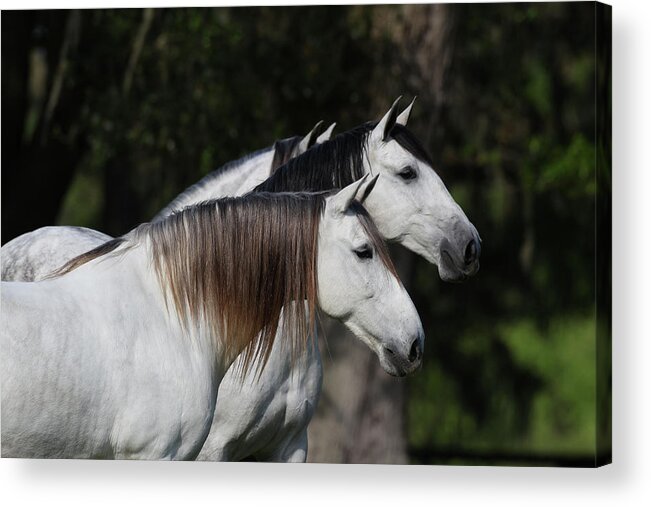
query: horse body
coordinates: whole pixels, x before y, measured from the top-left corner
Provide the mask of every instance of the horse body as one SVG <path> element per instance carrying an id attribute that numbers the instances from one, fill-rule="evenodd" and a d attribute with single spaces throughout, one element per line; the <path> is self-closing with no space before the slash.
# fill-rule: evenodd
<path id="1" fill-rule="evenodd" d="M 167 313 L 163 296 L 151 289 L 157 282 L 148 268 L 142 251 L 133 250 L 118 258 L 107 258 L 91 262 L 62 277 L 35 283 L 3 283 L 2 370 L 2 455 L 8 457 L 186 459 L 197 455 L 209 430 L 219 381 L 224 371 L 216 362 L 213 341 L 197 333 L 189 342 L 176 321 Z"/>

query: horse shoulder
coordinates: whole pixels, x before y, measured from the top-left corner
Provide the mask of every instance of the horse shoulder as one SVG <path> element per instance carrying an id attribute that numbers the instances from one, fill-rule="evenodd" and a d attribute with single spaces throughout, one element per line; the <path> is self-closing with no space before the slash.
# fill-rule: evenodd
<path id="1" fill-rule="evenodd" d="M 287 349 L 282 346 L 282 338 L 279 332 L 266 365 L 259 378 L 253 370 L 242 379 L 238 374 L 237 361 L 229 370 L 220 386 L 211 428 L 198 460 L 227 461 L 239 460 L 252 456 L 262 459 L 267 459 L 278 454 L 296 434 L 306 429 L 316 408 L 320 394 L 322 379 L 322 368 L 318 347 L 314 345 L 292 363 Z"/>
<path id="2" fill-rule="evenodd" d="M 275 415 L 275 424 L 267 424 L 265 445 L 261 446 L 252 453 L 258 460 L 281 462 L 305 462 L 307 455 L 307 428 L 316 410 L 322 388 L 322 365 L 318 348 L 315 343 L 292 364 L 290 373 L 286 377 L 282 389 L 278 390 L 274 399 L 269 405 L 266 416 L 270 419 Z"/>
<path id="3" fill-rule="evenodd" d="M 84 340 L 77 337 L 83 334 L 83 328 L 76 319 L 69 319 L 71 313 L 78 313 L 79 308 L 68 298 L 61 298 L 57 291 L 50 290 L 57 284 L 48 282 L 3 284 L 2 327 L 2 424 L 3 451 L 25 457 L 81 457 L 95 454 L 95 449 L 104 445 L 101 441 L 106 442 L 107 432 L 94 431 L 95 438 L 80 438 L 92 424 L 91 416 L 102 426 L 107 421 L 106 406 L 101 403 L 93 403 L 99 395 L 90 386 L 102 385 L 101 361 L 94 360 L 94 354 L 85 354 Z M 69 444 L 81 440 L 85 442 L 84 449 Z"/>
<path id="4" fill-rule="evenodd" d="M 179 329 L 169 325 L 164 308 L 151 302 L 151 297 L 140 287 L 129 269 L 110 269 L 110 264 L 120 262 L 108 259 L 95 266 L 84 265 L 65 276 L 49 281 L 25 284 L 8 284 L 4 287 L 2 312 L 3 379 L 15 377 L 13 384 L 3 391 L 3 408 L 6 401 L 11 408 L 3 412 L 3 437 L 18 434 L 43 437 L 42 447 L 45 457 L 187 458 L 197 454 L 208 431 L 216 394 L 213 366 L 205 357 L 205 351 L 193 350 Z M 77 446 L 68 447 L 70 442 L 80 442 Z"/>

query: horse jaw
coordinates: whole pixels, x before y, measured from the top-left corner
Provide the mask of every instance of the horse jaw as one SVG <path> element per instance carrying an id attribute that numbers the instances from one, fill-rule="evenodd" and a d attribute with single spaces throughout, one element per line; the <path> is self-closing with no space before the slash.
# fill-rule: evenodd
<path id="1" fill-rule="evenodd" d="M 326 200 L 326 211 L 320 225 L 317 263 L 319 307 L 328 315 L 342 322 L 364 343 L 375 352 L 383 368 L 391 375 L 402 376 L 412 373 L 421 365 L 424 339 L 423 328 L 417 311 L 406 290 L 377 254 L 362 259 L 356 254 L 361 246 L 372 245 L 357 215 L 350 212 L 342 213 L 338 208 L 338 194 Z M 341 191 L 344 197 L 349 193 Z M 359 192 L 364 195 L 364 187 Z"/>

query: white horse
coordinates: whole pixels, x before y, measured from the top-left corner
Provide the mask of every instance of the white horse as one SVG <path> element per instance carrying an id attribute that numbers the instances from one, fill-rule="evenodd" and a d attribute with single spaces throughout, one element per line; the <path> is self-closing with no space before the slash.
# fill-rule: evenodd
<path id="1" fill-rule="evenodd" d="M 364 124 L 312 149 L 276 171 L 261 187 L 266 190 L 322 190 L 341 187 L 369 173 L 381 175 L 375 189 L 365 203 L 382 234 L 389 239 L 400 242 L 439 266 L 440 277 L 449 280 L 460 280 L 477 272 L 480 247 L 479 236 L 463 212 L 454 201 L 434 170 L 427 154 L 406 127 L 414 102 L 398 116 L 396 101 L 380 122 Z M 280 351 L 273 350 L 269 359 L 271 367 L 265 369 L 260 379 L 249 374 L 242 383 L 236 374 L 229 372 L 221 386 L 212 429 L 198 458 L 210 460 L 237 460 L 252 456 L 262 460 L 285 461 L 305 461 L 307 452 L 307 426 L 314 412 L 320 393 L 322 371 L 318 349 L 310 348 L 301 362 L 291 365 Z M 388 372 L 395 374 L 386 360 L 383 364 Z M 238 191 L 252 190 L 245 185 Z M 38 258 L 38 244 L 33 257 Z M 61 264 L 52 263 L 51 270 Z"/>
<path id="2" fill-rule="evenodd" d="M 422 347 L 423 331 L 416 309 L 397 277 L 381 237 L 356 196 L 365 197 L 372 188 L 375 180 L 354 183 L 336 194 L 259 194 L 213 201 L 187 209 L 162 221 L 142 226 L 71 261 L 53 279 L 32 283 L 8 282 L 2 283 L 2 453 L 4 457 L 187 459 L 197 456 L 210 430 L 219 384 L 233 361 L 243 353 L 245 370 L 254 365 L 253 372 L 263 367 L 279 329 L 282 342 L 278 343 L 289 361 L 302 356 L 315 329 L 316 308 L 343 322 L 361 339 L 378 351 L 392 349 L 389 359 L 398 371 L 410 372 L 419 366 L 422 356 L 410 353 Z"/>

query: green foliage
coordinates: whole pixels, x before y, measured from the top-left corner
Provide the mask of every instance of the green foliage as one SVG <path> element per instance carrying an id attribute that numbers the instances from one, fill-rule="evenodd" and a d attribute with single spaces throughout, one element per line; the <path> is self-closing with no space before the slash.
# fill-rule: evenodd
<path id="1" fill-rule="evenodd" d="M 575 197 L 583 195 L 594 196 L 596 190 L 595 173 L 595 145 L 591 143 L 581 134 L 575 134 L 567 147 L 551 147 L 552 155 L 549 161 L 542 169 L 542 173 L 537 182 L 537 190 L 541 191 L 552 190 L 565 192 L 569 196 Z"/>
<path id="2" fill-rule="evenodd" d="M 459 382 L 440 364 L 429 365 L 422 376 L 411 384 L 410 409 L 411 425 L 410 442 L 413 447 L 458 447 L 462 449 L 477 449 L 487 453 L 510 451 L 532 454 L 581 455 L 591 452 L 595 443 L 595 374 L 595 327 L 594 312 L 584 316 L 558 316 L 542 328 L 529 319 L 497 322 L 498 328 L 490 334 L 480 327 L 467 331 L 458 339 L 459 360 L 472 364 L 483 363 L 471 377 Z M 458 403 L 479 386 L 485 386 L 483 403 L 489 408 L 477 415 L 477 403 Z M 503 368 L 495 351 L 508 350 L 510 366 Z M 509 369 L 520 372 L 514 375 Z"/>
<path id="3" fill-rule="evenodd" d="M 409 439 L 413 450 L 430 449 L 419 461 L 460 463 L 448 456 L 479 453 L 485 456 L 510 454 L 536 456 L 592 456 L 595 449 L 595 364 L 594 257 L 595 155 L 594 30 L 591 6 L 576 4 L 515 4 L 456 7 L 456 47 L 447 88 L 450 94 L 437 141 L 446 183 L 478 229 L 483 239 L 482 268 L 476 277 L 457 287 L 433 282 L 431 269 L 420 261 L 410 288 L 427 330 L 426 362 L 423 373 L 410 382 Z"/>

